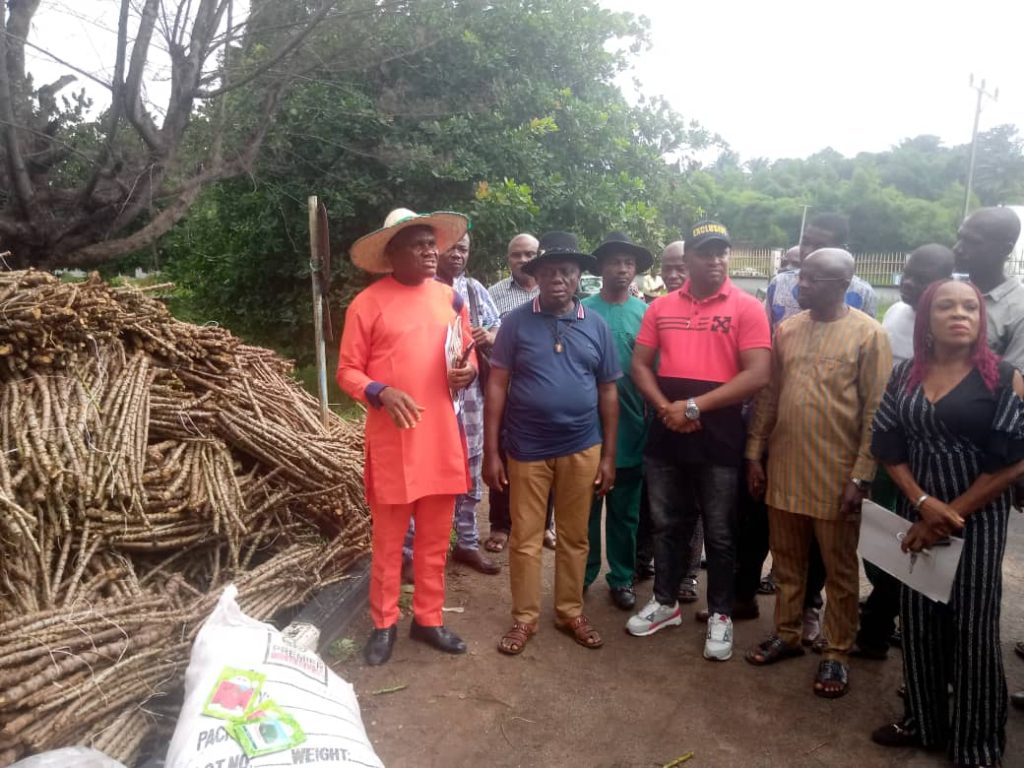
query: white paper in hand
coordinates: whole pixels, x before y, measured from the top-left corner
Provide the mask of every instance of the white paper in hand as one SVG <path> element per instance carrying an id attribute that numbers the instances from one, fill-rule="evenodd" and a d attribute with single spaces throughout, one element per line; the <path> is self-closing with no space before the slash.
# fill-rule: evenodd
<path id="1" fill-rule="evenodd" d="M 911 526 L 910 522 L 869 500 L 864 500 L 862 508 L 862 518 L 858 551 L 860 556 L 927 597 L 937 602 L 948 603 L 962 552 L 963 540 L 953 537 L 948 545 L 937 546 L 919 553 L 916 558 L 901 550 L 901 540 Z"/>

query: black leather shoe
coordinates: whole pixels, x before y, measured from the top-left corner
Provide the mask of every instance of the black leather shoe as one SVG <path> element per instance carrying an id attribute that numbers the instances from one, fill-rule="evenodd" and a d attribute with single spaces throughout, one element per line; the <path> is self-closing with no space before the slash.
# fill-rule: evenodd
<path id="1" fill-rule="evenodd" d="M 463 640 L 444 626 L 430 627 L 424 627 L 413 621 L 410 628 L 410 638 L 427 644 L 443 652 L 453 654 L 462 654 L 468 648 Z"/>
<path id="2" fill-rule="evenodd" d="M 905 722 L 893 723 L 874 730 L 871 735 L 872 742 L 882 746 L 898 748 L 917 747 L 923 747 L 920 736 L 911 723 Z"/>
<path id="3" fill-rule="evenodd" d="M 610 588 L 610 594 L 613 602 L 620 610 L 630 610 L 634 608 L 636 603 L 636 594 L 632 586 L 628 586 L 617 588 Z"/>
<path id="4" fill-rule="evenodd" d="M 1011 694 L 1010 699 L 1013 706 L 1014 707 L 1021 710 L 1024 710 L 1024 691 L 1021 691 Z"/>
<path id="5" fill-rule="evenodd" d="M 397 633 L 397 626 L 393 625 L 387 628 L 373 630 L 364 648 L 364 656 L 368 665 L 373 666 L 381 665 L 388 661 L 392 653 Z"/>

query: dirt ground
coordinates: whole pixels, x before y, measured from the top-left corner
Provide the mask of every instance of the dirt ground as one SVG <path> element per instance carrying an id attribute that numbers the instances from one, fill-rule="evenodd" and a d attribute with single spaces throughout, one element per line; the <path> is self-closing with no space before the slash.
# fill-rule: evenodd
<path id="1" fill-rule="evenodd" d="M 495 643 L 510 623 L 507 572 L 486 577 L 459 565 L 449 565 L 447 605 L 464 611 L 446 613 L 446 623 L 466 640 L 470 649 L 464 656 L 446 656 L 407 638 L 408 618 L 402 620 L 393 658 L 384 667 L 368 668 L 359 656 L 333 666 L 356 687 L 368 733 L 385 764 L 392 768 L 446 766 L 581 766 L 607 768 L 660 767 L 692 751 L 685 768 L 749 766 L 756 768 L 899 766 L 914 768 L 949 765 L 943 757 L 912 750 L 882 749 L 868 740 L 871 729 L 900 717 L 901 703 L 895 692 L 901 681 L 900 654 L 895 649 L 886 662 L 852 660 L 850 694 L 832 702 L 815 697 L 810 689 L 818 657 L 812 654 L 768 668 L 754 668 L 742 659 L 742 652 L 770 632 L 773 597 L 760 597 L 762 618 L 736 625 L 736 653 L 729 663 L 713 663 L 702 659 L 703 627 L 692 620 L 699 603 L 684 609 L 684 624 L 643 639 L 629 636 L 623 629 L 628 615 L 611 605 L 603 577 L 588 591 L 586 612 L 605 637 L 604 648 L 588 651 L 554 629 L 550 597 L 554 555 L 545 549 L 545 610 L 540 631 L 518 658 L 498 654 Z M 1013 642 L 1024 639 L 1024 515 L 1014 514 L 1005 564 L 1002 636 L 1010 691 L 1024 689 L 1024 662 L 1013 654 Z M 1024 712 L 1010 708 L 1006 768 L 1024 767 Z M 367 618 L 350 633 L 360 646 L 371 628 Z M 651 582 L 638 586 L 638 605 L 650 598 Z"/>

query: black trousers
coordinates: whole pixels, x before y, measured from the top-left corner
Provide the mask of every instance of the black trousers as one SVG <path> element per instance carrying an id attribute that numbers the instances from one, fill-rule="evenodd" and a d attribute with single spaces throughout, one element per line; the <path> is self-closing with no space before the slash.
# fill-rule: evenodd
<path id="1" fill-rule="evenodd" d="M 637 535 L 636 560 L 637 566 L 650 564 L 653 560 L 654 555 L 653 542 L 653 535 L 646 477 L 643 481 L 639 511 L 639 521 Z"/>
<path id="2" fill-rule="evenodd" d="M 860 625 L 857 637 L 857 644 L 862 648 L 870 650 L 887 650 L 889 639 L 895 630 L 896 620 L 900 610 L 900 582 L 868 561 L 864 561 L 865 572 L 873 588 L 871 593 L 861 608 Z M 897 501 L 902 496 L 883 466 L 879 468 L 872 486 L 872 500 L 892 511 L 897 511 Z"/>
<path id="3" fill-rule="evenodd" d="M 873 588 L 871 593 L 861 607 L 860 622 L 856 643 L 863 649 L 884 651 L 888 649 L 889 639 L 895 630 L 900 608 L 900 582 L 890 575 L 865 559 L 864 566 L 867 577 Z"/>
<path id="4" fill-rule="evenodd" d="M 963 550 L 949 605 L 940 604 L 901 584 L 901 627 L 903 634 L 903 662 L 907 693 L 907 713 L 918 730 L 926 747 L 939 748 L 946 745 L 951 762 L 967 765 L 994 765 L 1000 761 L 1005 749 L 1008 698 L 1000 638 L 1000 613 L 1002 594 L 1002 564 L 1006 546 L 1009 503 L 998 500 L 969 517 L 963 532 Z M 953 688 L 952 700 L 947 693 L 950 683 Z"/>
<path id="5" fill-rule="evenodd" d="M 769 532 L 767 507 L 762 499 L 754 499 L 748 492 L 745 478 L 741 478 L 740 483 L 737 547 L 736 596 L 737 603 L 749 603 L 755 600 L 762 573 L 763 563 L 769 551 Z"/>

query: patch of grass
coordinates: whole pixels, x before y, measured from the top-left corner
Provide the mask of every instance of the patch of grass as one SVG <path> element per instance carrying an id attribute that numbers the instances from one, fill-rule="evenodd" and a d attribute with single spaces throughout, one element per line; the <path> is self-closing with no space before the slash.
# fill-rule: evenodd
<path id="1" fill-rule="evenodd" d="M 337 365 L 336 356 L 328 355 L 327 366 L 327 376 L 328 402 L 331 410 L 343 418 L 353 420 L 361 418 L 363 414 L 362 406 L 346 394 L 338 387 L 335 376 Z M 294 374 L 300 385 L 315 397 L 319 397 L 317 366 L 312 364 L 295 368 Z"/>
<path id="2" fill-rule="evenodd" d="M 340 663 L 344 663 L 349 661 L 357 655 L 360 649 L 358 644 L 353 639 L 345 637 L 335 640 L 328 646 L 327 653 L 328 657 L 333 661 Z"/>
<path id="3" fill-rule="evenodd" d="M 412 604 L 414 592 L 414 585 L 410 584 L 402 585 L 399 600 L 399 609 L 405 614 L 411 613 L 412 609 Z"/>

